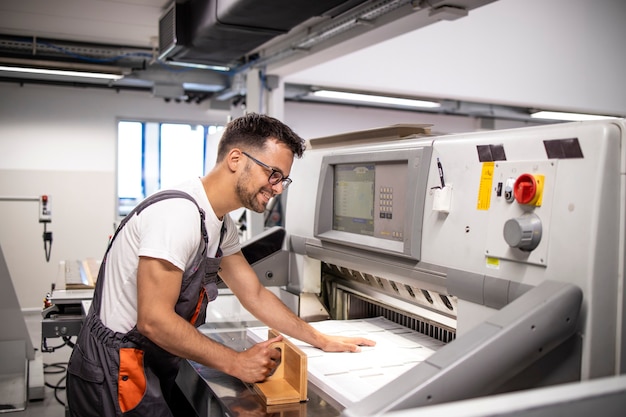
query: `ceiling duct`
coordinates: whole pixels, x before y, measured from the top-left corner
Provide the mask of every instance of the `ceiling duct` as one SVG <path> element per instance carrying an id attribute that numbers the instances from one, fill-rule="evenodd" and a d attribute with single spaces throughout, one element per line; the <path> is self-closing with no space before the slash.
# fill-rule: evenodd
<path id="1" fill-rule="evenodd" d="M 211 66 L 238 66 L 247 53 L 277 36 L 287 33 L 296 26 L 312 18 L 320 16 L 333 17 L 368 0 L 275 0 L 263 2 L 256 0 L 192 0 L 182 3 L 174 2 L 166 10 L 159 22 L 159 59 Z"/>

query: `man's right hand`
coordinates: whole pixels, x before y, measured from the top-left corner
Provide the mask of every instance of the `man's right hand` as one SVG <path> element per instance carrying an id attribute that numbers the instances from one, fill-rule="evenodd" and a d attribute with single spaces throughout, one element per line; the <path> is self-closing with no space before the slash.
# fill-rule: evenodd
<path id="1" fill-rule="evenodd" d="M 278 366 L 281 358 L 281 351 L 270 345 L 283 340 L 283 336 L 278 336 L 269 340 L 254 345 L 249 349 L 238 353 L 236 361 L 232 375 L 240 379 L 245 382 L 252 383 L 261 382 L 271 375 Z"/>

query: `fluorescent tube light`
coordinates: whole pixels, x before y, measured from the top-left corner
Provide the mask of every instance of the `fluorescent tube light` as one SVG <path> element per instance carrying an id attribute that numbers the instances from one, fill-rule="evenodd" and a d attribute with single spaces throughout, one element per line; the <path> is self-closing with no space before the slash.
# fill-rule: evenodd
<path id="1" fill-rule="evenodd" d="M 539 111 L 531 114 L 531 118 L 536 118 L 553 120 L 570 121 L 580 121 L 595 120 L 612 119 L 616 119 L 616 117 L 601 115 L 584 114 L 574 113 L 561 112 L 545 111 Z"/>
<path id="2" fill-rule="evenodd" d="M 440 103 L 428 101 L 402 98 L 355 93 L 326 90 L 320 90 L 311 93 L 316 97 L 343 101 L 358 102 L 369 104 L 377 104 L 399 106 L 406 107 L 429 108 L 436 108 L 441 106 Z"/>
<path id="3" fill-rule="evenodd" d="M 182 62 L 174 61 L 169 61 L 165 62 L 161 62 L 165 65 L 173 66 L 177 66 L 186 68 L 203 69 L 216 71 L 221 72 L 226 72 L 230 71 L 230 67 L 226 66 L 214 65 L 201 64 L 195 63 Z"/>
<path id="4" fill-rule="evenodd" d="M 51 69 L 22 67 L 4 66 L 0 66 L 0 71 L 24 73 L 37 74 L 51 75 L 75 77 L 93 78 L 100 79 L 118 80 L 124 77 L 123 75 L 110 73 L 88 72 L 84 71 L 64 70 Z"/>

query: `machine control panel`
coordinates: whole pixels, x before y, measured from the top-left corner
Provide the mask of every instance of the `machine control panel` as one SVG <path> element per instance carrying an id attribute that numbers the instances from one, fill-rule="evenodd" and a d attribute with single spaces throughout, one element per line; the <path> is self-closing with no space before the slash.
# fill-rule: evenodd
<path id="1" fill-rule="evenodd" d="M 349 152 L 326 155 L 322 160 L 316 207 L 316 214 L 314 226 L 315 236 L 321 240 L 351 247 L 419 260 L 421 251 L 421 231 L 428 174 L 428 164 L 432 150 L 431 146 L 425 145 L 411 149 L 398 149 L 370 152 Z"/>
<path id="2" fill-rule="evenodd" d="M 487 232 L 486 251 L 486 256 L 546 266 L 547 259 L 549 226 L 552 208 L 552 201 L 554 182 L 556 175 L 556 161 L 524 161 L 516 162 L 500 161 L 495 164 L 493 180 L 494 185 L 489 209 L 490 213 Z M 503 193 L 498 193 L 497 189 L 502 189 Z"/>

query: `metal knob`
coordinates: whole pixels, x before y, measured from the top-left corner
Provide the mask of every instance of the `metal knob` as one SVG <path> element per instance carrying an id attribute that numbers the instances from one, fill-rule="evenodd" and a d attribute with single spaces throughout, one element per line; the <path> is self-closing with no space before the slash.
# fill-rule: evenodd
<path id="1" fill-rule="evenodd" d="M 504 226 L 503 233 L 506 243 L 510 246 L 525 251 L 532 251 L 539 245 L 542 233 L 542 226 L 540 218 L 532 213 L 528 213 L 516 218 L 507 220 Z"/>

